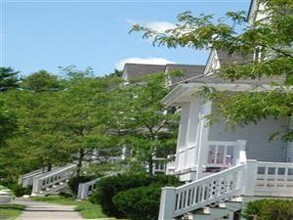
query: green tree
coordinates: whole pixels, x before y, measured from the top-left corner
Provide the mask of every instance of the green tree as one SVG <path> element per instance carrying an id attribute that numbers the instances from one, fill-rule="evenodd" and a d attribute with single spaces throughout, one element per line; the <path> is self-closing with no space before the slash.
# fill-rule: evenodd
<path id="1" fill-rule="evenodd" d="M 3 147 L 4 147 L 6 139 L 12 136 L 14 132 L 17 128 L 17 120 L 16 116 L 9 112 L 3 100 L 0 100 L 0 148 Z"/>
<path id="2" fill-rule="evenodd" d="M 77 173 L 79 175 L 85 161 L 91 161 L 92 152 L 98 151 L 100 155 L 107 157 L 107 150 L 116 146 L 116 137 L 109 133 L 110 127 L 110 119 L 111 117 L 109 109 L 110 95 L 109 91 L 117 85 L 116 78 L 106 77 L 93 77 L 91 72 L 75 72 L 75 70 L 71 70 L 66 74 L 68 75 L 66 89 L 62 92 L 60 105 L 58 108 L 58 125 L 59 129 L 66 138 L 67 149 L 72 152 L 72 160 L 77 162 Z M 113 153 L 118 153 L 114 151 L 110 151 Z"/>
<path id="3" fill-rule="evenodd" d="M 21 87 L 26 90 L 28 90 L 38 92 L 50 91 L 54 91 L 58 90 L 62 88 L 61 81 L 57 76 L 48 72 L 44 70 L 40 70 L 40 71 L 33 73 L 22 79 Z"/>
<path id="4" fill-rule="evenodd" d="M 175 143 L 177 116 L 176 114 L 171 114 L 160 102 L 163 97 L 168 93 L 169 89 L 165 86 L 166 80 L 164 74 L 158 73 L 139 79 L 139 81 L 134 81 L 129 85 L 121 88 L 114 91 L 112 111 L 113 110 L 112 116 L 113 122 L 117 124 L 112 126 L 117 128 L 116 129 L 123 140 L 123 144 L 132 150 L 132 154 L 131 161 L 139 163 L 141 165 L 148 165 L 149 174 L 152 175 L 153 171 L 154 157 L 165 157 L 175 149 Z"/>
<path id="5" fill-rule="evenodd" d="M 14 71 L 11 67 L 0 67 L 0 92 L 3 91 L 5 91 L 9 89 L 16 88 L 18 87 L 19 79 L 18 80 L 17 76 L 19 73 L 18 71 Z"/>
<path id="6" fill-rule="evenodd" d="M 178 23 L 174 29 L 167 30 L 163 33 L 156 32 L 140 25 L 134 25 L 131 31 L 136 31 L 143 32 L 143 37 L 153 39 L 153 45 L 163 45 L 171 48 L 182 47 L 188 47 L 196 49 L 215 50 L 224 50 L 231 54 L 241 54 L 245 57 L 255 55 L 259 59 L 251 59 L 240 65 L 234 64 L 228 65 L 220 70 L 220 76 L 233 81 L 240 79 L 257 79 L 270 78 L 276 89 L 272 91 L 266 91 L 259 93 L 253 91 L 239 94 L 235 93 L 229 95 L 229 99 L 222 98 L 228 94 L 219 93 L 210 97 L 213 98 L 220 98 L 223 102 L 219 105 L 220 111 L 225 116 L 227 124 L 234 126 L 241 125 L 251 122 L 256 122 L 261 119 L 270 116 L 277 118 L 284 117 L 292 118 L 293 108 L 293 96 L 292 92 L 293 78 L 292 70 L 293 66 L 292 42 L 293 34 L 293 18 L 292 14 L 293 8 L 292 0 L 259 0 L 258 2 L 266 5 L 265 10 L 258 13 L 265 13 L 267 16 L 265 20 L 256 21 L 253 25 L 247 24 L 245 12 L 228 12 L 225 19 L 219 19 L 216 23 L 212 15 L 205 15 L 195 16 L 190 12 L 185 12 L 178 15 Z M 293 133 L 292 129 L 288 129 L 285 133 L 280 134 L 280 137 L 286 140 L 293 140 Z"/>

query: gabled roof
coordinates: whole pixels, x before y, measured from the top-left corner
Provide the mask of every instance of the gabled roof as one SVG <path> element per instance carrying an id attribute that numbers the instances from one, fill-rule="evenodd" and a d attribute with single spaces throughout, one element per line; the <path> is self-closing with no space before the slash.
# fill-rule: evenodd
<path id="1" fill-rule="evenodd" d="M 131 79 L 135 79 L 140 77 L 154 73 L 163 72 L 167 74 L 173 71 L 180 71 L 182 75 L 180 76 L 171 76 L 169 79 L 169 84 L 171 85 L 175 85 L 182 82 L 191 81 L 195 78 L 202 75 L 205 67 L 204 65 L 199 65 L 177 64 L 168 64 L 164 65 L 148 64 L 142 64 L 126 63 L 124 67 L 123 74 L 123 78 L 127 80 Z"/>
<path id="2" fill-rule="evenodd" d="M 249 55 L 245 56 L 239 53 L 236 53 L 230 54 L 226 51 L 222 50 L 217 50 L 216 52 L 218 56 L 219 61 L 221 66 L 232 64 L 241 64 L 252 61 L 253 59 L 253 55 Z"/>
<path id="3" fill-rule="evenodd" d="M 165 68 L 165 65 L 146 64 L 140 64 L 130 63 L 126 63 L 123 71 L 124 78 L 129 78 L 127 79 L 134 78 L 138 78 L 142 76 L 150 74 L 159 72 L 163 72 Z"/>
<path id="4" fill-rule="evenodd" d="M 174 76 L 172 78 L 172 76 L 170 77 L 171 85 L 177 84 L 183 82 L 190 82 L 195 78 L 198 76 L 202 75 L 205 67 L 204 65 L 195 65 L 177 64 L 167 64 L 165 69 L 165 73 L 167 73 L 173 71 L 180 71 L 182 75 L 178 77 Z"/>

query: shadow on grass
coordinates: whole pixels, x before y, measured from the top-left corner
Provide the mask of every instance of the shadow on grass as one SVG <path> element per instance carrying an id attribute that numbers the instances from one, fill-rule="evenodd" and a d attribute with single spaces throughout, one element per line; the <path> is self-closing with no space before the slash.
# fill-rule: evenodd
<path id="1" fill-rule="evenodd" d="M 4 210 L 2 209 L 9 210 L 7 209 L 12 210 L 16 210 L 23 211 L 25 208 L 25 206 L 16 204 L 0 204 L 0 211 L 1 209 Z"/>

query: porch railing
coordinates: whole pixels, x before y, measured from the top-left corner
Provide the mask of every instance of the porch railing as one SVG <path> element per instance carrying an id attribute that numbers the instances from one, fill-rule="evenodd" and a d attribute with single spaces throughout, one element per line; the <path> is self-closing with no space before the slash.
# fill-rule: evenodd
<path id="1" fill-rule="evenodd" d="M 162 189 L 161 199 L 161 203 L 159 216 L 159 220 L 170 220 L 185 213 L 189 212 L 213 203 L 241 194 L 241 187 L 240 183 L 243 182 L 244 175 L 243 175 L 245 168 L 245 164 L 241 164 L 234 167 L 209 176 L 177 188 L 173 187 L 167 187 Z"/>
<path id="2" fill-rule="evenodd" d="M 215 167 L 226 168 L 232 166 L 234 158 L 234 154 L 235 150 L 236 142 L 232 142 L 214 141 L 209 141 L 208 143 L 209 151 L 208 149 L 207 167 Z"/>
<path id="3" fill-rule="evenodd" d="M 65 166 L 54 170 L 50 172 L 45 173 L 34 178 L 33 183 L 32 195 L 34 195 L 40 193 L 44 190 L 48 190 L 54 186 L 64 184 L 68 179 L 73 176 L 76 170 L 76 164 L 70 164 Z"/>
<path id="4" fill-rule="evenodd" d="M 176 217 L 197 209 L 222 200 L 229 200 L 233 197 L 242 195 L 249 196 L 258 196 L 293 197 L 293 163 L 267 162 L 259 162 L 255 160 L 245 160 L 242 154 L 246 152 L 239 151 L 240 156 L 239 160 L 240 164 L 222 171 L 177 188 L 173 187 L 166 187 L 162 189 L 160 211 L 159 216 L 159 220 L 170 220 Z"/>
<path id="5" fill-rule="evenodd" d="M 293 197 L 293 163 L 271 162 L 259 162 L 255 161 L 248 171 L 253 173 L 256 178 L 252 179 L 254 182 L 253 195 L 258 196 L 271 196 L 286 197 L 291 194 Z"/>
<path id="6" fill-rule="evenodd" d="M 102 180 L 100 179 L 116 175 L 122 172 L 116 172 L 118 173 L 114 173 L 98 178 L 95 179 L 84 183 L 80 183 L 78 186 L 77 200 L 78 199 L 85 199 L 94 192 L 94 191 L 99 180 Z"/>

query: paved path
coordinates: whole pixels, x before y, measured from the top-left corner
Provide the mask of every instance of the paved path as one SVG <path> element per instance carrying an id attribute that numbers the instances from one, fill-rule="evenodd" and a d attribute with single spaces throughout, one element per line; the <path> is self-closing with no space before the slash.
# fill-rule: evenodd
<path id="1" fill-rule="evenodd" d="M 78 212 L 74 211 L 74 206 L 63 205 L 47 203 L 43 202 L 32 201 L 28 199 L 24 199 L 20 198 L 22 199 L 17 199 L 12 202 L 14 203 L 23 205 L 27 206 L 25 210 L 22 214 L 17 220 L 78 220 L 82 219 Z"/>

